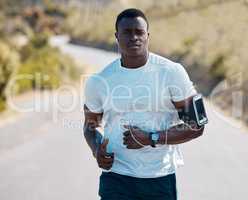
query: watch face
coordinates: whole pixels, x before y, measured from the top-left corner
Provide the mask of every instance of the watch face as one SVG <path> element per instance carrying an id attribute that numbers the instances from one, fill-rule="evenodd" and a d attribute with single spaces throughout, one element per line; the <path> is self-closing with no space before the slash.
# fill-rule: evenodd
<path id="1" fill-rule="evenodd" d="M 152 136 L 152 140 L 154 141 L 158 141 L 159 137 L 159 134 L 155 133 L 153 133 Z"/>

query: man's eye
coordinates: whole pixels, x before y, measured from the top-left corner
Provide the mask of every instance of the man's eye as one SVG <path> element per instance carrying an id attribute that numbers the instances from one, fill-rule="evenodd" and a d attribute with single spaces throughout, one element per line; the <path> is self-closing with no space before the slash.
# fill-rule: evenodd
<path id="1" fill-rule="evenodd" d="M 136 33 L 139 35 L 142 35 L 146 32 L 142 31 L 137 31 Z"/>
<path id="2" fill-rule="evenodd" d="M 130 34 L 130 31 L 126 30 L 127 31 L 123 31 L 124 34 Z"/>

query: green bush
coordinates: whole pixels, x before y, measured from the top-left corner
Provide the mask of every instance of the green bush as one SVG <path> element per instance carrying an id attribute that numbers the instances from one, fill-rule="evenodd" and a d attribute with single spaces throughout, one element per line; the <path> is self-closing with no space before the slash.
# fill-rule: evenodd
<path id="1" fill-rule="evenodd" d="M 4 111 L 6 108 L 6 101 L 0 97 L 0 112 Z"/>
<path id="2" fill-rule="evenodd" d="M 61 54 L 59 58 L 60 58 L 60 69 L 62 74 L 64 78 L 62 79 L 66 79 L 75 80 L 79 79 L 80 75 L 79 70 L 76 65 L 74 61 L 71 57 L 67 55 Z"/>
<path id="3" fill-rule="evenodd" d="M 38 49 L 44 47 L 48 45 L 48 40 L 49 34 L 47 33 L 43 33 L 39 34 L 36 34 L 35 37 L 31 38 L 30 42 L 30 46 L 31 44 L 34 48 Z"/>
<path id="4" fill-rule="evenodd" d="M 21 66 L 18 72 L 18 76 L 23 76 L 23 78 L 19 80 L 18 79 L 17 85 L 18 83 L 18 93 L 31 89 L 53 89 L 58 87 L 61 81 L 60 70 L 60 64 L 59 55 L 57 50 L 50 47 L 43 47 L 43 48 L 35 51 Z"/>
<path id="5" fill-rule="evenodd" d="M 216 56 L 212 63 L 209 71 L 212 76 L 216 78 L 224 79 L 226 75 L 226 69 L 224 64 L 225 58 L 226 60 L 225 55 L 219 54 L 221 55 L 216 55 Z"/>
<path id="6" fill-rule="evenodd" d="M 19 56 L 17 52 L 9 47 L 7 43 L 3 41 L 0 41 L 0 97 L 2 100 L 5 99 L 5 90 L 13 72 L 18 68 L 19 64 Z"/>
<path id="7" fill-rule="evenodd" d="M 17 86 L 17 93 L 21 93 L 28 90 L 33 89 L 55 89 L 59 87 L 59 86 L 64 80 L 71 79 L 75 80 L 78 76 L 78 72 L 76 67 L 73 61 L 67 56 L 60 53 L 58 49 L 49 46 L 47 42 L 47 37 L 43 35 L 38 35 L 31 40 L 29 44 L 24 47 L 22 53 L 22 58 L 23 62 L 19 69 L 17 73 L 18 77 L 22 77 L 16 82 Z"/>

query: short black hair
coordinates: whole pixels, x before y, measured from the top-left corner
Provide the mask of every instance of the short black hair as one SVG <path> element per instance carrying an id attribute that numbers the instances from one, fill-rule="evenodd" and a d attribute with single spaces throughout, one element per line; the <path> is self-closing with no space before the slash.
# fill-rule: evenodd
<path id="1" fill-rule="evenodd" d="M 121 20 L 121 19 L 126 18 L 133 18 L 140 17 L 144 19 L 146 21 L 147 25 L 147 29 L 149 28 L 149 24 L 147 19 L 145 15 L 141 10 L 134 8 L 131 8 L 127 9 L 123 11 L 118 15 L 116 20 L 115 27 L 116 31 L 118 31 L 118 25 Z"/>

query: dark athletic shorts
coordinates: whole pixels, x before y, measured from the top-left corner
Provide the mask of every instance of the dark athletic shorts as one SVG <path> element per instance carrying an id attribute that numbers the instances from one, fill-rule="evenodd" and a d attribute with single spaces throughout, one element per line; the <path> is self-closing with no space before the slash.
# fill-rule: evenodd
<path id="1" fill-rule="evenodd" d="M 102 172 L 101 177 L 100 175 L 99 195 L 101 198 L 101 200 L 177 200 L 176 182 L 176 178 L 175 174 L 171 174 L 166 176 L 155 178 L 139 178 L 128 176 L 126 176 L 111 172 Z"/>

